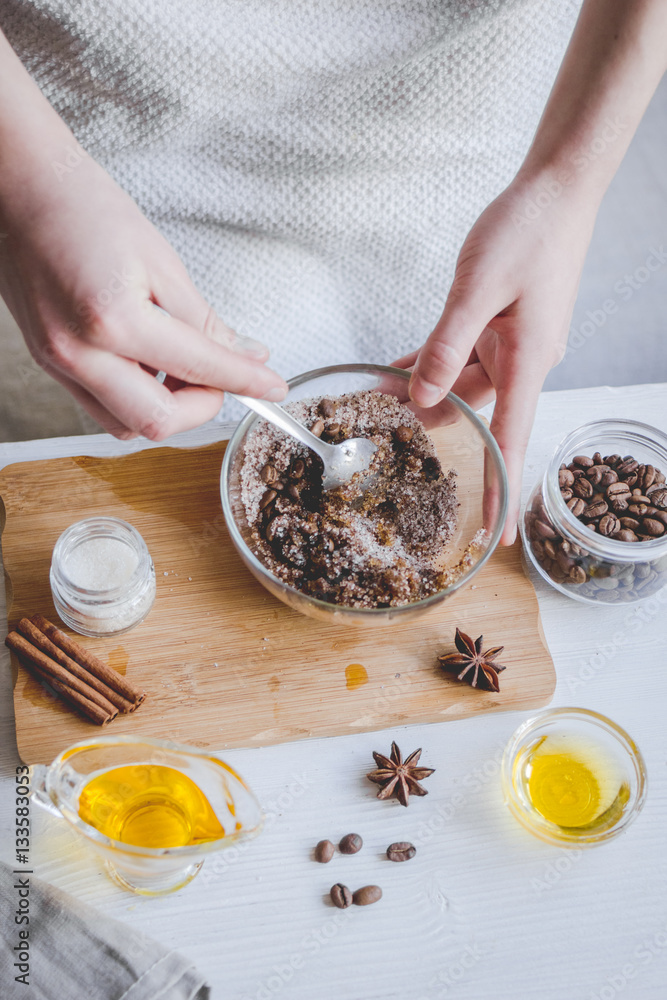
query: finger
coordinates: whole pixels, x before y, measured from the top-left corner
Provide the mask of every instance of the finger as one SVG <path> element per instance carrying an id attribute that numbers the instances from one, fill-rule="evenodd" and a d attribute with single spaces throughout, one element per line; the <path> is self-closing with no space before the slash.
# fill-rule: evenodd
<path id="1" fill-rule="evenodd" d="M 49 367 L 48 372 L 54 379 L 60 383 L 103 429 L 118 439 L 129 440 L 136 437 L 137 433 L 129 429 L 126 425 L 107 409 L 90 393 L 77 382 L 54 367 Z"/>
<path id="2" fill-rule="evenodd" d="M 469 405 L 473 410 L 477 410 L 491 401 L 495 398 L 495 389 L 481 363 L 477 362 L 466 365 L 454 384 L 451 391 Z"/>
<path id="3" fill-rule="evenodd" d="M 289 389 L 282 378 L 258 360 L 239 353 L 211 339 L 205 334 L 173 316 L 165 314 L 151 307 L 142 313 L 142 321 L 138 331 L 136 318 L 122 330 L 117 331 L 117 351 L 125 357 L 161 371 L 192 385 L 205 386 L 274 401 L 283 400 Z"/>
<path id="4" fill-rule="evenodd" d="M 404 369 L 410 369 L 414 364 L 419 354 L 419 349 L 390 363 L 392 367 Z"/>
<path id="5" fill-rule="evenodd" d="M 503 455 L 507 472 L 509 493 L 508 516 L 501 540 L 502 544 L 508 545 L 514 543 L 519 513 L 522 476 L 525 454 L 542 385 L 548 369 L 542 372 L 518 354 L 514 358 L 513 368 L 507 379 L 498 387 L 496 403 L 490 429 L 496 440 Z"/>
<path id="6" fill-rule="evenodd" d="M 82 348 L 73 376 L 98 400 L 100 404 L 129 429 L 152 440 L 160 441 L 173 434 L 201 425 L 214 417 L 222 404 L 224 395 L 222 391 L 208 387 L 188 385 L 172 392 L 134 362 L 110 353 L 86 346 Z"/>
<path id="7" fill-rule="evenodd" d="M 488 296 L 488 286 L 484 295 L 477 291 L 469 296 L 449 296 L 442 317 L 419 353 L 410 383 L 410 396 L 420 406 L 429 407 L 438 403 L 451 388 L 465 366 L 478 339 L 488 324 L 509 303 Z"/>
<path id="8" fill-rule="evenodd" d="M 195 328 L 211 339 L 233 351 L 248 355 L 264 362 L 269 358 L 269 350 L 265 345 L 252 338 L 240 336 L 222 321 L 194 286 L 186 272 L 182 280 L 169 282 L 160 278 L 153 283 L 157 304 L 169 314 Z"/>

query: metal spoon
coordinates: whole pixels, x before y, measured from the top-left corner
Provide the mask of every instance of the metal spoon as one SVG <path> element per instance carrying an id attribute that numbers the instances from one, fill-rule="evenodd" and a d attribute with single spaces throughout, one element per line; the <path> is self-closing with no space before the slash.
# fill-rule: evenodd
<path id="1" fill-rule="evenodd" d="M 227 395 L 238 400 L 264 418 L 304 444 L 316 453 L 323 462 L 324 470 L 322 489 L 328 490 L 345 485 L 356 474 L 367 470 L 377 447 L 371 440 L 363 438 L 354 438 L 335 445 L 322 441 L 275 403 L 229 392 Z M 155 377 L 158 382 L 163 383 L 166 377 L 166 372 L 158 371 Z M 154 302 L 156 308 L 166 316 L 170 314 Z"/>
<path id="2" fill-rule="evenodd" d="M 371 440 L 364 438 L 352 438 L 337 444 L 332 444 L 322 441 L 281 407 L 275 403 L 246 396 L 227 393 L 233 398 L 237 399 L 258 414 L 307 446 L 319 456 L 324 466 L 322 485 L 325 491 L 347 484 L 354 475 L 367 470 L 377 447 Z"/>

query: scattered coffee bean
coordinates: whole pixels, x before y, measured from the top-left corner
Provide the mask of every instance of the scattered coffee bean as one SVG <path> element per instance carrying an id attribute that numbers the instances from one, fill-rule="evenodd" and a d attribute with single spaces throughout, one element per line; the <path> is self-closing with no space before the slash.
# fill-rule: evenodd
<path id="1" fill-rule="evenodd" d="M 310 429 L 315 436 L 320 437 L 324 430 L 324 422 L 321 418 L 317 418 L 313 423 Z"/>
<path id="2" fill-rule="evenodd" d="M 324 418 L 329 419 L 334 416 L 336 409 L 336 405 L 331 399 L 325 398 L 320 401 L 318 408 Z"/>
<path id="3" fill-rule="evenodd" d="M 350 855 L 358 852 L 363 845 L 363 841 L 360 835 L 354 833 L 350 833 L 342 838 L 339 844 L 339 849 L 342 854 Z"/>
<path id="4" fill-rule="evenodd" d="M 315 860 L 320 863 L 328 863 L 333 857 L 335 848 L 332 842 L 326 839 L 320 841 L 316 846 L 314 854 Z"/>
<path id="5" fill-rule="evenodd" d="M 412 440 L 414 434 L 413 429 L 406 425 L 400 425 L 394 433 L 394 436 L 397 441 L 401 443 L 406 443 Z"/>
<path id="6" fill-rule="evenodd" d="M 303 460 L 297 457 L 292 463 L 290 473 L 292 477 L 296 479 L 300 479 L 304 476 L 305 470 L 305 464 Z"/>
<path id="7" fill-rule="evenodd" d="M 350 889 L 343 884 L 337 883 L 331 887 L 330 893 L 330 897 L 334 906 L 341 909 L 349 907 L 353 901 L 356 902 L 356 893 L 353 895 Z"/>
<path id="8" fill-rule="evenodd" d="M 336 437 L 339 433 L 341 429 L 341 425 L 337 422 L 333 422 L 326 427 L 325 432 L 328 437 Z"/>
<path id="9" fill-rule="evenodd" d="M 390 845 L 387 849 L 386 853 L 389 860 L 395 862 L 400 862 L 409 860 L 415 856 L 416 852 L 416 848 L 410 842 L 397 842 Z"/>
<path id="10" fill-rule="evenodd" d="M 353 895 L 353 901 L 355 905 L 362 906 L 369 905 L 379 901 L 382 897 L 382 891 L 380 887 L 375 885 L 368 885 L 356 890 Z"/>

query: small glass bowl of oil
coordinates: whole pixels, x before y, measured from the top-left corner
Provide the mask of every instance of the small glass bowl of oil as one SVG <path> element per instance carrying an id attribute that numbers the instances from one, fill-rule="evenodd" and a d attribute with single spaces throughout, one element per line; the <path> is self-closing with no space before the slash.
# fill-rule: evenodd
<path id="1" fill-rule="evenodd" d="M 592 846 L 609 840 L 621 833 L 636 817 L 644 804 L 646 793 L 646 768 L 640 751 L 629 735 L 611 720 L 593 711 L 569 707 L 548 710 L 523 723 L 513 735 L 505 749 L 502 766 L 502 779 L 505 801 L 512 813 L 527 830 L 549 843 L 574 847 Z"/>
<path id="2" fill-rule="evenodd" d="M 184 887 L 198 872 L 207 857 L 258 834 L 263 822 L 261 806 L 243 779 L 219 757 L 197 748 L 145 737 L 107 736 L 71 745 L 58 756 L 49 767 L 34 764 L 31 770 L 31 795 L 36 802 L 67 822 L 102 857 L 108 875 L 124 888 L 143 895 L 162 895 Z"/>

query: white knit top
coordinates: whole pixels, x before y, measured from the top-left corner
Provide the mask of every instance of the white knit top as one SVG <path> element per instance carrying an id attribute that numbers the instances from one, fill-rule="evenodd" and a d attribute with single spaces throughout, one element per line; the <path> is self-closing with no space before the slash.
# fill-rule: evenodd
<path id="1" fill-rule="evenodd" d="M 286 377 L 319 365 L 348 361 L 387 361 L 422 344 L 441 312 L 461 243 L 478 214 L 511 180 L 528 147 L 573 28 L 580 0 L 0 0 L 0 26 L 39 85 L 83 145 L 121 184 L 178 250 L 197 285 L 228 325 L 271 346 L 273 366 Z"/>

